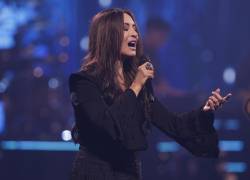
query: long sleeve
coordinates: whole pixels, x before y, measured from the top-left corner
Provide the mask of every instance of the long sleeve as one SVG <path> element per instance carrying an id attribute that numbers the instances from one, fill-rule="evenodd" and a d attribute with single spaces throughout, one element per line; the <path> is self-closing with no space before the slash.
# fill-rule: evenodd
<path id="1" fill-rule="evenodd" d="M 197 156 L 208 157 L 218 157 L 219 150 L 218 149 L 218 139 L 217 134 L 213 126 L 214 113 L 210 112 L 206 112 L 202 111 L 202 108 L 187 113 L 179 114 L 171 112 L 163 105 L 156 99 L 155 100 L 152 105 L 153 109 L 153 124 L 188 150 L 193 154 Z"/>
<path id="2" fill-rule="evenodd" d="M 87 76 L 77 73 L 71 75 L 69 79 L 72 102 L 75 112 L 76 120 L 81 129 L 85 128 L 85 132 L 81 133 L 91 132 L 89 134 L 85 134 L 85 136 L 100 136 L 95 139 L 101 139 L 105 136 L 109 138 L 114 141 L 119 142 L 126 148 L 132 150 L 142 150 L 146 148 L 146 141 L 141 128 L 140 124 L 138 120 L 138 113 L 135 112 L 140 111 L 135 93 L 130 89 L 128 89 L 117 98 L 115 100 L 113 104 L 109 106 L 105 103 L 101 90 L 93 80 Z M 91 137 L 92 139 L 95 137 Z"/>

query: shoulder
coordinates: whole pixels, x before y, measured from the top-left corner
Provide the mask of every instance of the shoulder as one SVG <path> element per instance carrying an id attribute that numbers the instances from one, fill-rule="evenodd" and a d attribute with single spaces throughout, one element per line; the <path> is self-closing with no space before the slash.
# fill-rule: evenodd
<path id="1" fill-rule="evenodd" d="M 94 76 L 89 74 L 88 72 L 84 71 L 78 71 L 80 72 L 71 73 L 69 77 L 69 86 L 71 90 L 73 88 L 80 84 L 87 84 L 96 85 L 94 86 L 99 87 L 98 78 Z"/>
<path id="2" fill-rule="evenodd" d="M 80 72 L 71 73 L 69 77 L 69 81 L 72 82 L 70 81 L 83 80 L 95 81 L 95 77 L 89 74 L 88 72 L 84 71 L 78 71 Z"/>

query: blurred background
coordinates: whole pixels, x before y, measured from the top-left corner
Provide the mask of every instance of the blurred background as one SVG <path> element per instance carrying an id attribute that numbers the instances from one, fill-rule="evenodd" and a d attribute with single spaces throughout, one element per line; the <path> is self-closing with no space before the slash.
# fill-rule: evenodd
<path id="1" fill-rule="evenodd" d="M 73 113 L 69 97 L 68 82 L 69 73 L 78 71 L 88 47 L 88 29 L 91 18 L 100 10 L 111 7 L 118 7 L 130 9 L 135 15 L 138 25 L 143 38 L 145 53 L 150 56 L 157 72 L 154 81 L 154 87 L 156 94 L 169 109 L 175 111 L 187 111 L 201 106 L 213 90 L 220 86 L 223 96 L 230 91 L 233 95 L 230 102 L 217 112 L 214 124 L 219 133 L 221 157 L 217 159 L 205 159 L 195 157 L 156 129 L 152 133 L 149 137 L 150 148 L 141 154 L 143 161 L 143 174 L 144 180 L 202 180 L 248 180 L 250 176 L 250 83 L 250 1 L 244 0 L 139 0 L 94 0 L 90 1 L 82 0 L 0 0 L 0 180 L 29 180 L 33 179 L 42 180 L 68 179 L 74 157 L 79 146 L 72 143 L 70 133 L 74 120 Z"/>

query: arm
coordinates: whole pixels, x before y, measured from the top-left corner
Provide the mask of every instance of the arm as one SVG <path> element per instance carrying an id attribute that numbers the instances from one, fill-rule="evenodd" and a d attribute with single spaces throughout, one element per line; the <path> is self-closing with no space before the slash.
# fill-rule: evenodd
<path id="1" fill-rule="evenodd" d="M 178 114 L 171 112 L 166 108 L 156 99 L 153 103 L 152 107 L 153 109 L 153 124 L 180 144 L 187 149 L 193 154 L 198 156 L 209 157 L 217 157 L 219 152 L 218 147 L 218 138 L 215 130 L 213 126 L 213 120 L 214 116 L 211 111 L 205 112 L 201 108 L 197 110 L 188 113 Z"/>
<path id="2" fill-rule="evenodd" d="M 79 124 L 87 123 L 91 127 L 99 132 L 101 132 L 109 137 L 114 141 L 119 141 L 125 148 L 135 150 L 146 149 L 146 142 L 139 123 L 135 115 L 138 110 L 137 98 L 132 89 L 128 89 L 117 98 L 116 98 L 114 102 L 110 107 L 106 104 L 103 98 L 100 90 L 94 82 L 85 75 L 76 74 L 72 74 L 69 79 L 71 96 L 73 94 L 75 100 L 73 100 L 73 104 L 75 111 L 77 120 Z"/>

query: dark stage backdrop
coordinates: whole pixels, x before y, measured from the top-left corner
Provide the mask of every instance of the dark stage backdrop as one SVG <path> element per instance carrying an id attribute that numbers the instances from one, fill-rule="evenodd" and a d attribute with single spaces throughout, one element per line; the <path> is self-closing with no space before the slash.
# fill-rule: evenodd
<path id="1" fill-rule="evenodd" d="M 157 71 L 157 77 L 154 83 L 156 94 L 172 111 L 187 111 L 202 105 L 212 90 L 218 87 L 222 88 L 222 93 L 232 92 L 233 96 L 230 103 L 216 113 L 215 127 L 219 131 L 221 156 L 218 160 L 196 158 L 155 128 L 148 138 L 150 147 L 146 152 L 142 152 L 144 180 L 174 180 L 179 179 L 192 180 L 197 179 L 208 180 L 248 180 L 250 176 L 249 142 L 250 116 L 250 104 L 246 107 L 246 103 L 250 96 L 250 20 L 250 1 L 242 0 L 112 0 L 0 0 L 0 180 L 26 179 L 49 180 L 59 179 L 64 180 L 68 179 L 74 157 L 78 147 L 72 143 L 70 133 L 74 120 L 68 90 L 68 77 L 71 72 L 78 71 L 83 58 L 86 54 L 88 46 L 88 30 L 91 18 L 99 11 L 111 7 L 129 8 L 135 15 L 144 43 L 145 54 L 149 54 Z"/>

